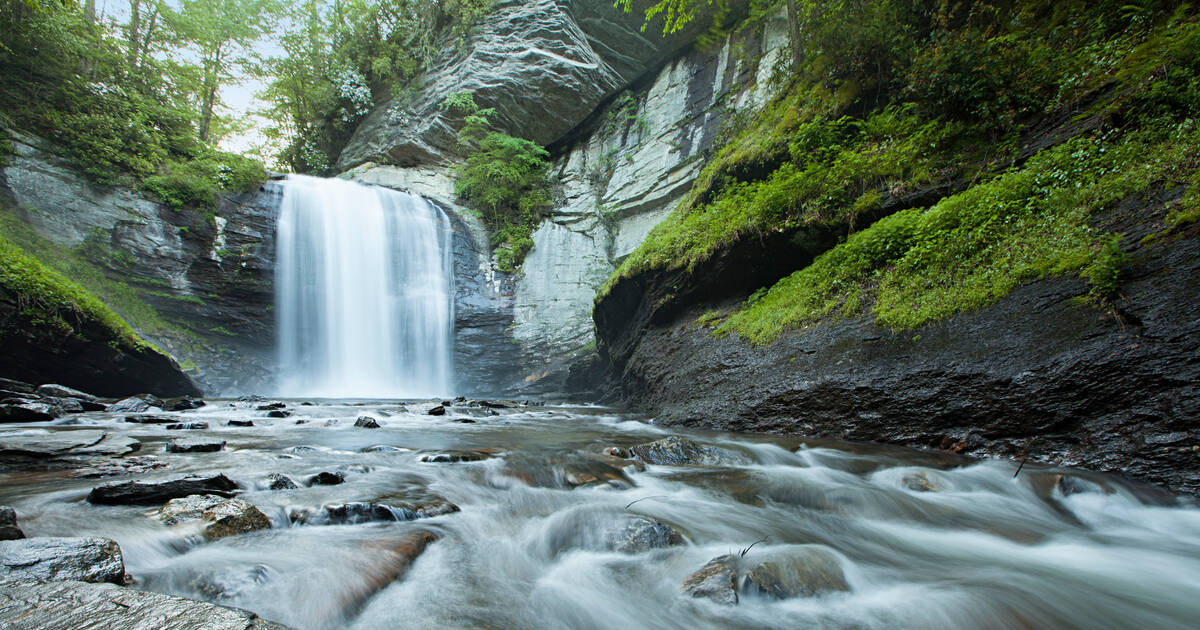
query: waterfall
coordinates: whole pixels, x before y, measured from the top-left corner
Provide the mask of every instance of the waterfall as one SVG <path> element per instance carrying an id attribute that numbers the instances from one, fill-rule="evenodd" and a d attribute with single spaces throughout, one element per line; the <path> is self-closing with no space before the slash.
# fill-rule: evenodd
<path id="1" fill-rule="evenodd" d="M 342 180 L 292 175 L 286 181 L 277 224 L 276 299 L 281 396 L 392 398 L 443 396 L 453 393 L 453 279 L 450 223 L 443 211 L 419 196 Z"/>

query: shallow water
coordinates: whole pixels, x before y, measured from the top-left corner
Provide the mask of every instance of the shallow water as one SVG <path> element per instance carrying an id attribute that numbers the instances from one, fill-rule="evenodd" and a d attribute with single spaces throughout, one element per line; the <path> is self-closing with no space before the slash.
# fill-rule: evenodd
<path id="1" fill-rule="evenodd" d="M 160 426 L 125 423 L 119 415 L 92 412 L 60 425 L 4 425 L 0 433 L 104 427 L 143 440 L 141 455 L 155 455 L 170 466 L 136 478 L 165 479 L 192 472 L 224 472 L 246 489 L 242 495 L 272 520 L 272 529 L 203 543 L 189 526 L 167 527 L 154 518 L 154 507 L 94 506 L 84 500 L 92 487 L 123 478 L 77 479 L 67 471 L 0 473 L 0 504 L 14 505 L 26 535 L 100 535 L 118 540 L 138 588 L 183 595 L 248 609 L 296 628 L 780 628 L 1193 628 L 1200 613 L 1200 509 L 1184 501 L 1110 477 L 1069 471 L 1081 492 L 1064 496 L 1056 470 L 1028 465 L 1014 479 L 1015 465 L 873 446 L 660 428 L 632 416 L 594 407 L 527 407 L 487 415 L 479 408 L 450 407 L 446 417 L 427 416 L 429 404 L 409 403 L 407 413 L 392 402 L 319 401 L 310 407 L 289 400 L 290 418 L 268 419 L 250 403 L 215 401 L 203 409 L 167 415 L 210 424 L 209 431 L 169 431 Z M 745 554 L 746 563 L 817 545 L 834 553 L 850 590 L 779 600 L 745 594 L 735 607 L 690 597 L 679 589 L 685 577 L 715 557 L 744 549 L 761 540 Z M 630 483 L 569 488 L 572 468 L 582 454 L 655 440 L 674 434 L 741 453 L 749 463 L 729 466 L 654 466 L 628 471 Z M 330 504 L 415 494 L 444 496 L 462 512 L 411 521 L 346 525 L 293 525 L 289 513 Z M 634 554 L 605 550 L 604 536 L 635 514 L 676 526 L 686 544 Z M 420 528 L 440 535 L 398 580 L 391 580 L 392 545 Z M 345 484 L 274 491 L 264 489 L 268 473 L 285 473 L 300 482 L 319 471 L 344 471 Z M 162 452 L 168 438 L 214 434 L 229 442 L 224 452 L 183 455 Z M 496 448 L 495 457 L 477 462 L 425 463 L 417 459 L 427 450 Z M 904 481 L 919 472 L 937 491 L 915 491 Z M 354 428 L 359 415 L 376 417 L 383 429 Z M 226 427 L 225 420 L 253 417 L 255 428 Z M 412 450 L 362 453 L 375 444 Z"/>

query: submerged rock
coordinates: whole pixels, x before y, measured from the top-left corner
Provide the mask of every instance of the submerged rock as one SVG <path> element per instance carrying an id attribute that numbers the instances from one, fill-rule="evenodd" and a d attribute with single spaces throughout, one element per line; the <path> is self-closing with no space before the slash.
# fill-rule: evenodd
<path id="1" fill-rule="evenodd" d="M 18 526 L 16 513 L 13 507 L 6 506 L 0 506 L 0 541 L 21 539 L 25 537 L 24 533 Z"/>
<path id="2" fill-rule="evenodd" d="M 418 457 L 418 461 L 426 463 L 448 463 L 481 461 L 493 457 L 495 452 L 483 449 L 477 450 L 452 450 L 424 453 Z"/>
<path id="3" fill-rule="evenodd" d="M 236 498 L 227 498 L 215 495 L 194 495 L 186 497 L 173 499 L 160 509 L 159 518 L 168 526 L 197 520 L 205 522 L 204 531 L 205 537 L 210 540 L 257 530 L 270 529 L 270 521 L 261 511 L 247 501 Z"/>
<path id="4" fill-rule="evenodd" d="M 361 416 L 357 418 L 354 427 L 373 429 L 380 428 L 380 426 L 374 418 L 367 416 Z"/>
<path id="5" fill-rule="evenodd" d="M 722 604 L 733 605 L 738 603 L 737 583 L 736 581 L 740 557 L 731 554 L 720 556 L 711 560 L 695 572 L 688 576 L 680 586 L 683 591 L 695 598 L 706 598 Z"/>
<path id="6" fill-rule="evenodd" d="M 920 471 L 913 473 L 904 475 L 900 481 L 901 485 L 910 490 L 918 492 L 936 492 L 942 490 L 941 486 L 932 481 L 926 472 Z"/>
<path id="7" fill-rule="evenodd" d="M 165 400 L 162 408 L 167 411 L 182 411 L 196 409 L 206 406 L 206 402 L 202 400 L 189 397 L 176 398 Z"/>
<path id="8" fill-rule="evenodd" d="M 648 517 L 638 516 L 633 519 L 623 527 L 613 532 L 611 536 L 611 549 L 623 553 L 640 553 L 654 549 L 663 548 L 683 544 L 683 537 L 679 530 L 674 527 Z"/>
<path id="9" fill-rule="evenodd" d="M 361 449 L 361 452 L 368 453 L 389 452 L 387 453 L 405 453 L 410 452 L 414 449 L 389 445 L 374 445 Z"/>
<path id="10" fill-rule="evenodd" d="M 213 494 L 225 497 L 233 496 L 238 488 L 236 483 L 223 474 L 219 474 L 210 477 L 192 476 L 158 482 L 149 482 L 133 481 L 96 487 L 92 490 L 87 499 L 92 504 L 118 505 L 160 505 L 176 498 L 180 498 L 195 494 Z"/>
<path id="11" fill-rule="evenodd" d="M 323 471 L 309 478 L 307 482 L 307 486 L 322 485 L 338 485 L 345 482 L 345 475 L 341 472 L 333 472 Z"/>
<path id="12" fill-rule="evenodd" d="M 124 421 L 128 423 L 145 424 L 170 424 L 178 422 L 177 418 L 163 416 L 147 415 L 137 415 L 133 416 L 125 416 Z"/>
<path id="13" fill-rule="evenodd" d="M 750 570 L 742 584 L 743 592 L 759 594 L 776 599 L 796 597 L 809 597 L 832 591 L 848 591 L 849 587 L 836 557 L 826 550 L 814 547 L 807 547 L 802 549 L 772 554 L 772 558 L 759 563 Z"/>
<path id="14" fill-rule="evenodd" d="M 165 430 L 207 430 L 209 427 L 208 423 L 204 422 L 195 422 L 191 423 L 177 423 L 165 425 Z"/>
<path id="15" fill-rule="evenodd" d="M 285 626 L 264 620 L 247 611 L 223 607 L 209 603 L 106 584 L 92 584 L 76 581 L 49 582 L 43 583 L 12 581 L 1 581 L 0 597 L 5 603 L 0 609 L 0 626 L 15 628 L 150 628 L 161 630 L 287 630 Z"/>
<path id="16" fill-rule="evenodd" d="M 237 427 L 251 427 L 255 426 L 252 420 L 230 420 L 226 422 L 226 426 Z"/>
<path id="17" fill-rule="evenodd" d="M 209 438 L 177 438 L 170 441 L 166 446 L 166 451 L 174 453 L 186 453 L 215 452 L 223 450 L 226 445 L 226 441 Z"/>
<path id="18" fill-rule="evenodd" d="M 382 500 L 375 502 L 355 502 L 325 505 L 316 510 L 297 510 L 288 515 L 291 521 L 298 524 L 315 525 L 355 524 L 371 522 L 388 522 L 407 521 L 444 515 L 461 511 L 458 506 L 439 497 L 430 497 L 411 501 L 394 501 Z"/>
<path id="19" fill-rule="evenodd" d="M 87 582 L 108 582 L 119 584 L 124 583 L 125 573 L 121 551 L 117 543 L 107 538 L 91 537 L 40 537 L 17 540 L 0 541 L 0 579 L 33 580 L 43 581 L 54 580 L 77 580 Z"/>
<path id="20" fill-rule="evenodd" d="M 629 456 L 649 464 L 677 466 L 686 465 L 701 465 L 718 466 L 751 464 L 751 459 L 740 453 L 720 447 L 705 445 L 686 439 L 673 436 L 659 440 L 627 448 Z"/>
<path id="21" fill-rule="evenodd" d="M 625 461 L 587 453 L 563 452 L 548 456 L 521 454 L 508 457 L 500 474 L 504 477 L 514 479 L 526 485 L 538 487 L 571 489 L 583 486 L 604 486 L 616 488 L 627 488 L 635 485 L 625 472 Z"/>

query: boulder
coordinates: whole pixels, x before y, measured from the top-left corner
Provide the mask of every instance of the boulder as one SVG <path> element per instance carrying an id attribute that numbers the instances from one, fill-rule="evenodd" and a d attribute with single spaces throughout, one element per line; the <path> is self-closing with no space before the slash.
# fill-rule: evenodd
<path id="1" fill-rule="evenodd" d="M 563 452 L 548 456 L 521 454 L 509 456 L 505 461 L 500 475 L 519 481 L 527 486 L 571 489 L 583 486 L 604 486 L 624 489 L 635 485 L 627 475 L 622 461 L 591 454 L 575 452 Z"/>
<path id="2" fill-rule="evenodd" d="M 227 441 L 210 438 L 179 438 L 173 439 L 166 444 L 166 451 L 173 453 L 186 453 L 215 452 L 223 450 Z"/>
<path id="3" fill-rule="evenodd" d="M 494 457 L 494 452 L 482 449 L 477 450 L 453 450 L 429 452 L 423 454 L 418 457 L 418 461 L 426 463 L 451 463 L 480 461 Z"/>
<path id="4" fill-rule="evenodd" d="M 122 475 L 139 474 L 168 467 L 168 463 L 161 460 L 155 456 L 145 456 L 125 457 L 93 466 L 72 471 L 69 476 L 77 478 L 98 478 Z"/>
<path id="5" fill-rule="evenodd" d="M 93 403 L 100 404 L 99 398 L 90 394 L 66 386 L 55 384 L 44 384 L 36 387 L 36 393 L 42 396 L 49 397 L 74 399 Z"/>
<path id="6" fill-rule="evenodd" d="M 192 476 L 157 482 L 134 481 L 95 487 L 86 499 L 93 504 L 116 505 L 161 505 L 173 499 L 196 494 L 213 494 L 229 498 L 237 491 L 238 485 L 222 473 L 210 477 Z"/>
<path id="7" fill-rule="evenodd" d="M 663 439 L 630 447 L 628 449 L 629 456 L 649 464 L 676 466 L 691 465 L 722 466 L 750 464 L 750 458 L 740 453 L 719 447 L 701 444 L 687 439 L 672 436 Z"/>
<path id="8" fill-rule="evenodd" d="M 53 420 L 63 412 L 57 407 L 46 403 L 32 402 L 20 402 L 13 404 L 0 404 L 0 423 L 7 422 L 37 422 Z"/>
<path id="9" fill-rule="evenodd" d="M 553 556 L 568 550 L 613 551 L 632 554 L 678 545 L 684 543 L 682 535 L 676 528 L 651 518 L 626 512 L 614 512 L 610 509 L 583 507 L 575 509 L 564 510 L 550 517 L 546 530 L 544 541 L 548 555 Z"/>
<path id="10" fill-rule="evenodd" d="M 0 506 L 0 540 L 12 540 L 25 538 L 25 536 L 21 529 L 18 527 L 16 513 L 12 507 L 6 506 Z"/>
<path id="11" fill-rule="evenodd" d="M 389 445 L 373 445 L 361 449 L 361 452 L 368 453 L 378 453 L 382 452 L 391 453 L 405 453 L 413 451 L 410 448 L 400 447 Z"/>
<path id="12" fill-rule="evenodd" d="M 153 407 L 161 409 L 163 404 L 162 400 L 152 395 L 145 394 L 145 395 L 132 396 L 121 400 L 109 406 L 107 411 L 114 413 L 140 413 L 148 410 Z"/>
<path id="13" fill-rule="evenodd" d="M 336 471 L 334 472 L 323 471 L 309 478 L 307 482 L 307 486 L 322 485 L 338 485 L 345 482 L 345 474 Z"/>
<path id="14" fill-rule="evenodd" d="M 407 521 L 444 515 L 460 511 L 459 507 L 439 497 L 425 497 L 410 501 L 400 501 L 355 502 L 325 505 L 316 510 L 295 510 L 289 515 L 292 522 L 300 524 L 321 525 L 354 524 L 372 522 L 388 522 Z"/>
<path id="15" fill-rule="evenodd" d="M 740 557 L 732 554 L 717 557 L 711 560 L 695 572 L 689 575 L 680 586 L 683 591 L 695 598 L 706 598 L 722 604 L 733 605 L 738 603 L 737 583 L 736 581 Z"/>
<path id="16" fill-rule="evenodd" d="M 24 394 L 31 394 L 36 391 L 36 387 L 32 384 L 17 380 L 0 377 L 0 390 Z"/>
<path id="17" fill-rule="evenodd" d="M 226 426 L 237 427 L 251 427 L 255 426 L 252 420 L 230 420 L 226 422 Z"/>
<path id="18" fill-rule="evenodd" d="M 437 405 L 428 410 L 428 415 L 439 416 L 445 415 L 446 410 L 444 405 Z"/>
<path id="19" fill-rule="evenodd" d="M 623 527 L 613 530 L 609 537 L 611 550 L 626 553 L 640 553 L 655 549 L 679 545 L 684 543 L 682 535 L 676 528 L 651 518 L 638 515 L 626 523 Z"/>
<path id="20" fill-rule="evenodd" d="M 0 598 L 5 602 L 0 608 L 0 626 L 14 628 L 129 628 L 167 630 L 289 630 L 284 626 L 264 620 L 247 611 L 224 607 L 204 602 L 116 586 L 112 584 L 93 584 L 76 581 L 37 582 L 0 581 Z"/>
<path id="21" fill-rule="evenodd" d="M 86 409 L 82 401 L 71 398 L 46 397 L 42 397 L 41 402 L 56 408 L 62 413 L 83 413 Z M 105 408 L 101 405 L 100 409 Z"/>
<path id="22" fill-rule="evenodd" d="M 277 409 L 276 410 L 267 411 L 266 417 L 271 418 L 286 418 L 292 415 L 290 411 Z"/>
<path id="23" fill-rule="evenodd" d="M 809 597 L 828 592 L 848 591 L 849 587 L 836 557 L 830 552 L 818 547 L 806 547 L 772 554 L 770 559 L 759 563 L 751 569 L 742 582 L 743 593 L 753 593 L 776 599 L 796 597 Z"/>
<path id="24" fill-rule="evenodd" d="M 275 402 L 267 404 L 256 406 L 256 410 L 262 411 L 266 411 L 277 410 L 285 409 L 287 405 L 282 402 Z"/>
<path id="25" fill-rule="evenodd" d="M 91 537 L 39 537 L 16 540 L 0 541 L 0 579 L 49 581 L 54 580 L 77 580 L 87 582 L 109 582 L 122 585 L 126 576 L 121 551 L 117 543 L 107 538 Z"/>
<path id="26" fill-rule="evenodd" d="M 270 521 L 258 508 L 246 501 L 238 498 L 228 498 L 216 495 L 194 495 L 170 500 L 160 509 L 159 518 L 167 525 L 176 525 L 192 521 L 204 521 L 204 537 L 210 540 L 243 533 L 270 528 Z"/>
<path id="27" fill-rule="evenodd" d="M 357 418 L 354 427 L 373 429 L 380 428 L 380 426 L 374 418 L 367 416 L 361 416 Z"/>

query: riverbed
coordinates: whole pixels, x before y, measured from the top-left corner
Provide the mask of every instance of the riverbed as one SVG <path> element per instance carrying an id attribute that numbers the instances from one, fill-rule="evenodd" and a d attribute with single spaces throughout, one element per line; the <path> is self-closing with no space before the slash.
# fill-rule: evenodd
<path id="1" fill-rule="evenodd" d="M 1200 615 L 1200 511 L 1191 500 L 1106 475 L 1003 461 L 976 461 L 948 454 L 831 441 L 668 429 L 648 418 L 593 406 L 484 404 L 457 400 L 435 416 L 437 401 L 296 400 L 267 411 L 267 401 L 212 400 L 202 409 L 150 414 L 182 423 L 207 423 L 208 429 L 181 430 L 126 421 L 127 413 L 90 412 L 53 424 L 11 424 L 0 427 L 2 435 L 41 435 L 96 429 L 140 440 L 139 469 L 113 476 L 95 467 L 0 472 L 0 505 L 14 506 L 26 536 L 103 536 L 119 542 L 133 587 L 246 609 L 294 628 L 904 628 L 1193 628 Z M 270 528 L 209 540 L 190 524 L 164 524 L 155 505 L 97 505 L 86 500 L 93 488 L 134 479 L 147 481 L 225 473 L 269 520 Z M 817 581 L 797 590 L 764 588 L 749 575 L 766 564 L 782 567 L 796 557 L 820 559 Z M 702 597 L 683 586 L 695 572 L 723 555 L 732 572 L 732 592 Z M 184 437 L 217 438 L 226 444 L 217 452 L 166 453 L 168 441 Z M 321 472 L 342 478 L 332 486 L 312 482 Z M 367 416 L 380 428 L 354 426 Z"/>

